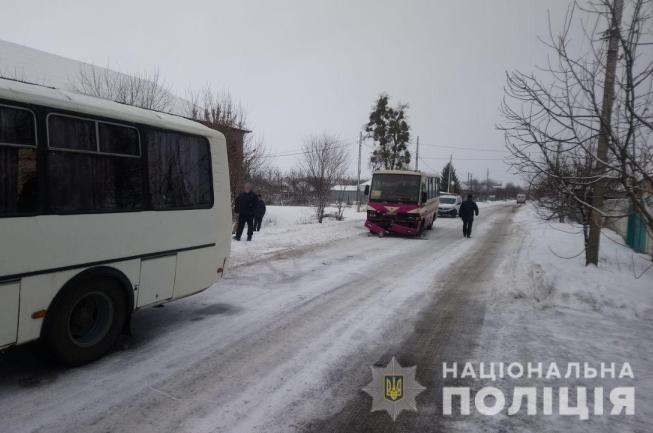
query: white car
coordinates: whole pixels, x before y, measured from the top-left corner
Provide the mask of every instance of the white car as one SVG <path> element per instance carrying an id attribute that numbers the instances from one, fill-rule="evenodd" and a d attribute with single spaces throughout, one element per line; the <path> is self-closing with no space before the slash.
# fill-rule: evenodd
<path id="1" fill-rule="evenodd" d="M 450 194 L 441 194 L 439 198 L 438 216 L 443 217 L 450 217 L 457 218 L 459 209 L 462 202 L 462 197 L 458 195 Z"/>

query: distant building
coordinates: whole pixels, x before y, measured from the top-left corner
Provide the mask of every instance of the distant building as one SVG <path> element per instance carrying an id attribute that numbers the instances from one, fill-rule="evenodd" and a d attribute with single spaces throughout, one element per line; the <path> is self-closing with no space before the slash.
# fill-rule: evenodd
<path id="1" fill-rule="evenodd" d="M 355 185 L 336 185 L 331 188 L 330 201 L 335 203 L 336 202 L 342 202 L 348 204 L 352 204 L 356 203 L 358 198 L 357 191 L 360 191 L 360 199 L 362 203 L 367 203 L 367 197 L 364 193 L 365 187 L 370 185 L 371 181 L 366 182 L 362 183 L 358 187 Z"/>
<path id="2" fill-rule="evenodd" d="M 604 219 L 604 225 L 622 236 L 627 245 L 637 252 L 644 253 L 653 256 L 653 235 L 648 231 L 646 223 L 644 219 L 633 207 L 629 198 L 613 198 L 605 201 L 604 210 L 608 217 Z M 653 209 L 653 185 L 643 181 L 641 203 L 649 209 Z"/>

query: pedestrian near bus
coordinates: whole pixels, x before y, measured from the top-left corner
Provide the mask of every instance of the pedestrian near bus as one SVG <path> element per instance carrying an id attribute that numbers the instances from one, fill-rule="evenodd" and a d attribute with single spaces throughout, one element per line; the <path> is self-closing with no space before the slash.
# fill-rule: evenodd
<path id="1" fill-rule="evenodd" d="M 260 231 L 261 226 L 264 216 L 266 212 L 266 205 L 262 198 L 260 194 L 256 196 L 258 198 L 255 215 L 254 224 L 254 228 L 256 232 Z"/>
<path id="2" fill-rule="evenodd" d="M 253 192 L 251 183 L 247 182 L 244 186 L 244 190 L 237 197 L 235 201 L 234 210 L 238 215 L 238 225 L 236 233 L 234 237 L 235 240 L 240 241 L 245 224 L 247 224 L 247 240 L 251 241 L 254 229 L 254 219 L 256 212 L 258 199 L 256 194 Z"/>
<path id="3" fill-rule="evenodd" d="M 463 222 L 463 233 L 464 237 L 470 238 L 471 236 L 472 228 L 474 217 L 479 215 L 479 210 L 477 204 L 475 203 L 471 194 L 469 194 L 464 202 L 460 206 L 459 215 Z"/>

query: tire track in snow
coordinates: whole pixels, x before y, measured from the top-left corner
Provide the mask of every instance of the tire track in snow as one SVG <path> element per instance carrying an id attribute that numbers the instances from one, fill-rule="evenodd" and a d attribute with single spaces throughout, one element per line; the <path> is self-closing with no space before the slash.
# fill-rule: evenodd
<path id="1" fill-rule="evenodd" d="M 134 316 L 134 327 L 141 341 L 134 349 L 118 352 L 104 360 L 78 370 L 63 372 L 58 380 L 32 390 L 13 388 L 12 399 L 0 389 L 0 401 L 9 415 L 2 417 L 12 432 L 34 431 L 46 425 L 52 432 L 157 431 L 287 431 L 301 427 L 303 420 L 325 412 L 359 390 L 358 381 L 367 380 L 370 365 L 413 330 L 418 313 L 442 287 L 433 284 L 435 276 L 447 268 L 438 268 L 438 263 L 450 264 L 463 252 L 479 243 L 461 239 L 459 221 L 442 222 L 422 240 L 360 236 L 310 248 L 237 268 L 221 284 L 201 295 Z M 235 314 L 203 316 L 201 321 L 188 321 L 207 305 L 227 304 Z M 502 212 L 488 208 L 476 228 L 478 233 Z M 58 395 L 57 401 L 48 400 L 47 395 Z"/>

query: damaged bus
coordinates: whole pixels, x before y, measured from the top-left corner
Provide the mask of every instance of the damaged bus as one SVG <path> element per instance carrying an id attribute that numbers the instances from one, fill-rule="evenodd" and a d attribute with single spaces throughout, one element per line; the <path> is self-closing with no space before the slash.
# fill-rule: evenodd
<path id="1" fill-rule="evenodd" d="M 397 170 L 378 170 L 373 175 L 371 186 L 365 189 L 368 196 L 367 215 L 365 226 L 370 232 L 381 236 L 392 233 L 403 235 L 415 236 L 421 234 L 424 229 L 431 230 L 436 219 L 439 203 L 439 178 L 435 175 L 419 171 Z"/>

